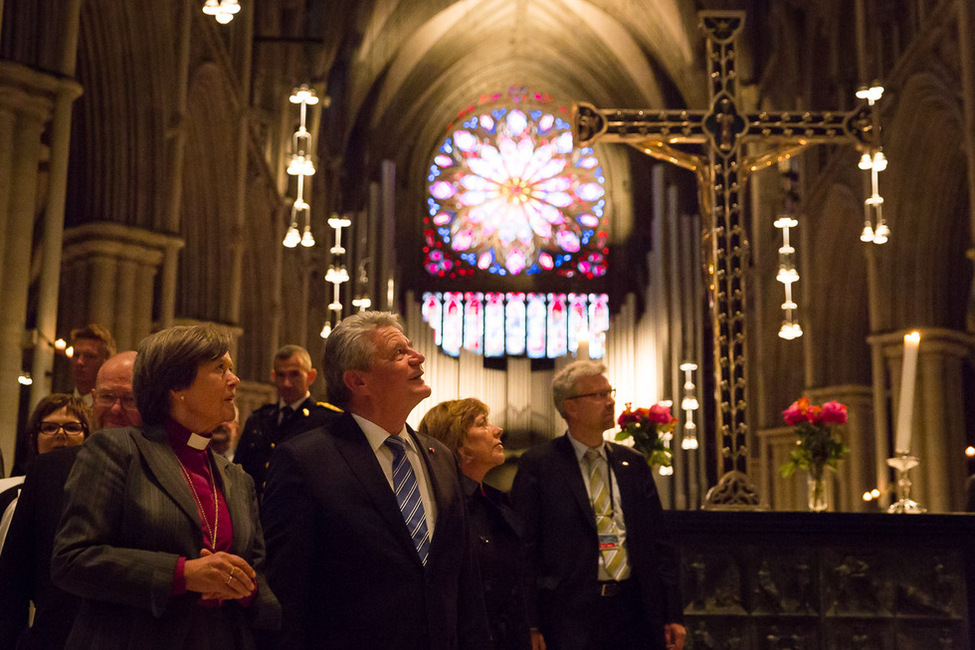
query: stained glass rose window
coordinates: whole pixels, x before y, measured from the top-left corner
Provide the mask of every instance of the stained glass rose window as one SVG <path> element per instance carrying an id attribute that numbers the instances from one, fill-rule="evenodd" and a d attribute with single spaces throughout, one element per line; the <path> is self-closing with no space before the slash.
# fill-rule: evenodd
<path id="1" fill-rule="evenodd" d="M 463 111 L 448 131 L 428 170 L 428 213 L 425 218 L 424 265 L 429 274 L 441 277 L 459 277 L 474 275 L 478 270 L 504 276 L 551 272 L 562 276 L 595 278 L 606 274 L 605 182 L 602 166 L 592 148 L 574 149 L 567 111 L 546 95 L 513 88 L 506 94 L 490 95 Z"/>

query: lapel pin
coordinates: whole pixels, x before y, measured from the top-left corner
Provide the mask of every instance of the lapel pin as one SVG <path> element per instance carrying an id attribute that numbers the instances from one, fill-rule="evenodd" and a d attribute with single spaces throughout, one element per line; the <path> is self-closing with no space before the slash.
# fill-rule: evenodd
<path id="1" fill-rule="evenodd" d="M 435 449 L 432 447 L 428 447 L 429 452 L 432 454 L 436 453 L 435 452 Z"/>
<path id="2" fill-rule="evenodd" d="M 622 466 L 629 466 L 629 462 L 627 461 L 622 461 Z"/>

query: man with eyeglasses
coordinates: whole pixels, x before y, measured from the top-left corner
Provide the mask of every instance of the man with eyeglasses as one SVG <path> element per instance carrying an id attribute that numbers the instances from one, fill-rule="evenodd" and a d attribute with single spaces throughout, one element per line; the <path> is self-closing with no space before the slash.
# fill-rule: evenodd
<path id="1" fill-rule="evenodd" d="M 569 426 L 567 434 L 531 449 L 522 456 L 510 495 L 525 524 L 535 587 L 531 613 L 535 647 L 540 647 L 542 637 L 548 650 L 614 650 L 628 649 L 682 650 L 685 634 L 679 585 L 679 563 L 673 548 L 665 541 L 662 529 L 662 506 L 646 459 L 630 448 L 605 441 L 604 432 L 615 426 L 615 390 L 609 383 L 603 363 L 576 360 L 557 373 L 552 382 L 554 405 Z"/>
<path id="2" fill-rule="evenodd" d="M 92 394 L 94 399 L 93 408 L 94 430 L 141 425 L 141 418 L 136 405 L 132 387 L 133 367 L 136 351 L 126 351 L 112 356 L 99 368 Z"/>

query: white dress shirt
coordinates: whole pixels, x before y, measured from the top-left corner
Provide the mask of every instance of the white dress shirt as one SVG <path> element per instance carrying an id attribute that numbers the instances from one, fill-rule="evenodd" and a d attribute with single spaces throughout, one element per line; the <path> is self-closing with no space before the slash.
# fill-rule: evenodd
<path id="1" fill-rule="evenodd" d="M 397 434 L 405 444 L 407 458 L 412 466 L 424 508 L 425 517 L 429 536 L 433 539 L 437 511 L 431 483 L 423 460 L 420 456 L 413 439 L 407 432 L 405 423 L 402 430 Z M 393 452 L 384 442 L 391 434 L 378 425 L 356 414 L 351 414 L 364 433 L 386 477 L 391 490 L 394 490 L 393 479 Z"/>
<path id="2" fill-rule="evenodd" d="M 624 547 L 626 539 L 626 531 L 625 520 L 621 501 L 619 488 L 615 474 L 608 462 L 607 446 L 605 440 L 597 449 L 599 453 L 599 463 L 604 476 L 609 476 L 613 505 L 613 520 L 618 531 L 620 545 Z M 579 468 L 591 503 L 592 495 L 589 478 L 589 468 L 588 463 L 584 458 L 584 454 L 591 448 L 576 439 L 572 435 L 568 434 L 579 464 Z M 603 554 L 599 554 L 599 580 L 604 581 L 613 579 L 605 569 Z M 627 561 L 621 579 L 627 579 L 630 574 L 630 569 L 627 556 Z"/>

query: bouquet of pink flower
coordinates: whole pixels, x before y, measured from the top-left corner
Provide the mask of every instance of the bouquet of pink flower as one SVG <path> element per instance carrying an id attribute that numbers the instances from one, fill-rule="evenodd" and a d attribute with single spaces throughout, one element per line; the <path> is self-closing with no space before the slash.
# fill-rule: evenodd
<path id="1" fill-rule="evenodd" d="M 677 419 L 672 415 L 670 408 L 659 403 L 647 408 L 632 409 L 631 403 L 626 403 L 624 411 L 617 420 L 621 430 L 615 435 L 615 440 L 620 441 L 632 438 L 634 448 L 643 454 L 649 465 L 671 466 L 672 453 L 665 443 L 677 423 Z"/>
<path id="2" fill-rule="evenodd" d="M 834 427 L 847 422 L 847 406 L 834 401 L 827 402 L 820 406 L 811 404 L 807 398 L 799 398 L 783 412 L 784 421 L 795 429 L 797 437 L 796 446 L 790 454 L 790 459 L 780 466 L 780 472 L 783 477 L 791 476 L 797 469 L 808 469 L 815 478 L 821 477 L 824 466 L 836 468 L 839 461 L 845 457 L 849 450 L 841 441 Z"/>

